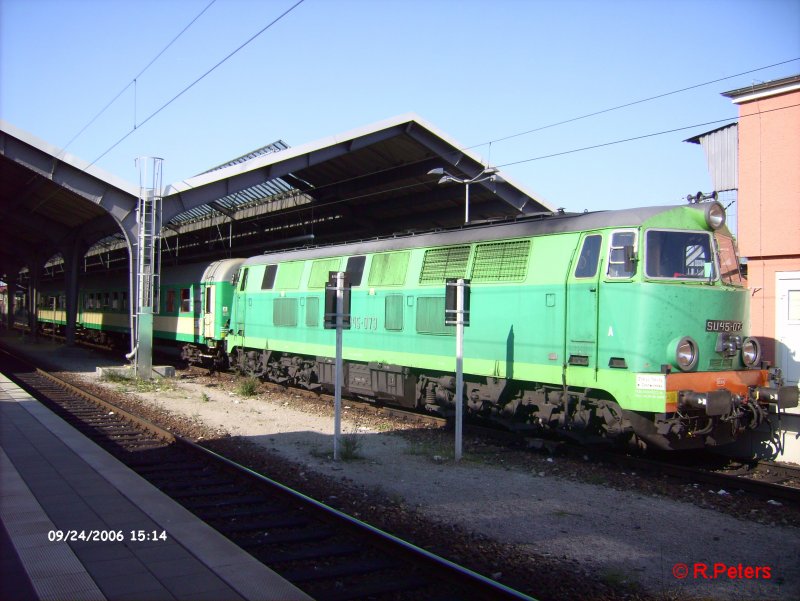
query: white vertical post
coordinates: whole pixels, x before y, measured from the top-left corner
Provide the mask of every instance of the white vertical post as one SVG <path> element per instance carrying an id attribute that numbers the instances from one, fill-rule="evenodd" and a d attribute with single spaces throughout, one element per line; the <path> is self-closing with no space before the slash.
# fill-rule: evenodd
<path id="1" fill-rule="evenodd" d="M 335 371 L 334 441 L 334 461 L 339 461 L 340 456 L 339 451 L 339 446 L 341 431 L 341 396 L 343 363 L 342 356 L 343 352 L 342 335 L 343 331 L 344 291 L 344 272 L 338 272 L 336 276 L 336 348 Z"/>
<path id="2" fill-rule="evenodd" d="M 465 283 L 463 278 L 457 280 L 456 301 L 457 316 L 456 323 L 456 383 L 455 402 L 456 406 L 455 437 L 455 462 L 460 461 L 462 454 L 463 408 L 463 346 L 464 324 L 464 293 Z"/>
<path id="3" fill-rule="evenodd" d="M 469 183 L 466 183 L 465 188 L 465 224 L 470 222 L 469 221 Z"/>

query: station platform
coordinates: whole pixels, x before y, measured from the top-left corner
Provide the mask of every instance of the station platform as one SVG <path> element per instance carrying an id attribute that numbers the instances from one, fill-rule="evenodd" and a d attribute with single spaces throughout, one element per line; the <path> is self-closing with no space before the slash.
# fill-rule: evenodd
<path id="1" fill-rule="evenodd" d="M 4 375 L 0 374 L 0 547 L 0 597 L 4 600 L 135 600 L 140 601 L 173 600 L 307 600 L 311 598 L 280 577 L 151 485 L 24 392 Z"/>

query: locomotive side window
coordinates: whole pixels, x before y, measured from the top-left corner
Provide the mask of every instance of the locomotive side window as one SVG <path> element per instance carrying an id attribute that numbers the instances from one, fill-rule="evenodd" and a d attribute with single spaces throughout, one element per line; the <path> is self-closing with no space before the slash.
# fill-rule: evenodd
<path id="1" fill-rule="evenodd" d="M 265 270 L 264 275 L 262 281 L 261 290 L 267 290 L 272 289 L 274 286 L 277 270 L 277 265 L 268 265 Z"/>
<path id="2" fill-rule="evenodd" d="M 585 238 L 575 271 L 575 278 L 591 278 L 596 276 L 600 254 L 600 251 L 602 239 L 602 235 L 590 235 Z"/>
<path id="3" fill-rule="evenodd" d="M 635 252 L 636 244 L 636 232 L 632 230 L 617 231 L 612 234 L 609 252 L 607 275 L 611 278 L 629 278 L 633 276 L 635 272 L 635 264 L 630 261 L 630 256 Z"/>
<path id="4" fill-rule="evenodd" d="M 243 268 L 241 274 L 241 278 L 239 290 L 244 291 L 246 287 L 249 270 L 248 268 Z"/>
<path id="5" fill-rule="evenodd" d="M 351 286 L 360 286 L 362 280 L 366 257 L 367 256 L 355 256 L 348 258 L 347 265 L 345 270 L 349 276 Z"/>
<path id="6" fill-rule="evenodd" d="M 660 230 L 649 230 L 646 235 L 646 250 L 645 273 L 650 278 L 691 279 L 705 280 L 715 276 L 713 255 L 711 249 L 711 234 L 704 232 L 674 231 Z"/>

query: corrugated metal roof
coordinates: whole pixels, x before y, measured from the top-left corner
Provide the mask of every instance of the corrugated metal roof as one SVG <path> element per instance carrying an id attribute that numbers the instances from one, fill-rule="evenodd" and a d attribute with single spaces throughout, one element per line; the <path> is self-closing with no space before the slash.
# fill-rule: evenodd
<path id="1" fill-rule="evenodd" d="M 700 144 L 704 150 L 707 159 L 708 167 L 714 189 L 716 192 L 738 189 L 738 123 L 733 123 L 685 140 L 687 142 Z"/>
<path id="2" fill-rule="evenodd" d="M 227 196 L 217 199 L 213 203 L 199 206 L 184 212 L 169 221 L 166 225 L 176 232 L 192 231 L 215 225 L 213 218 L 220 215 L 235 220 L 270 212 L 270 201 L 303 195 L 298 190 L 284 180 L 276 178 Z M 290 147 L 282 139 L 272 143 L 203 172 L 199 176 L 232 166 L 244 163 L 255 158 L 270 154 L 278 153 Z M 280 208 L 285 208 L 282 204 Z"/>

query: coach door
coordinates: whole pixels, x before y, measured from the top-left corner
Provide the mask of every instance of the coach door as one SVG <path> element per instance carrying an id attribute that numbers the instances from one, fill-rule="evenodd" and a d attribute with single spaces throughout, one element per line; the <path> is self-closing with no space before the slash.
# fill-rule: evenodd
<path id="1" fill-rule="evenodd" d="M 237 335 L 243 336 L 245 331 L 246 315 L 247 299 L 246 290 L 249 268 L 244 267 L 241 272 L 235 295 L 236 301 L 234 319 L 231 330 Z"/>
<path id="2" fill-rule="evenodd" d="M 601 234 L 585 234 L 572 265 L 568 281 L 567 299 L 566 362 L 571 367 L 596 367 L 596 351 L 600 265 L 602 238 Z"/>
<path id="3" fill-rule="evenodd" d="M 213 283 L 209 282 L 204 285 L 204 295 L 202 325 L 202 336 L 205 338 L 215 338 L 214 325 L 215 301 L 215 284 Z"/>

